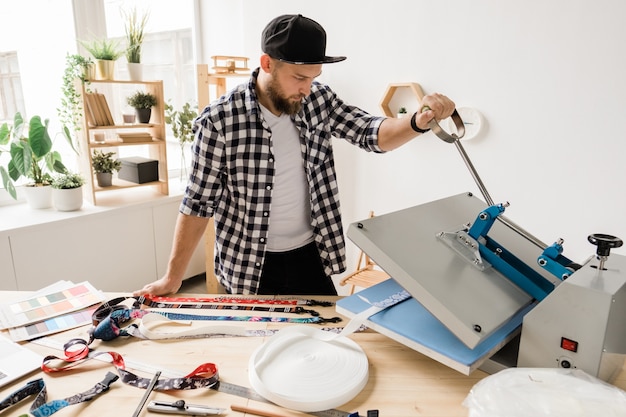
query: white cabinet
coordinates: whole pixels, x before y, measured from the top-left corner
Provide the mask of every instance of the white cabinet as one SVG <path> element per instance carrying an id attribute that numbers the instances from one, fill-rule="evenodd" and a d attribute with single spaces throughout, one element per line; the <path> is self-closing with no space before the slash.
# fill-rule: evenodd
<path id="1" fill-rule="evenodd" d="M 180 200 L 180 196 L 164 197 L 145 202 L 112 208 L 88 207 L 69 216 L 65 213 L 58 214 L 52 210 L 40 213 L 47 221 L 36 224 L 0 231 L 0 290 L 37 290 L 60 280 L 68 280 L 76 282 L 88 281 L 99 290 L 113 292 L 129 292 L 140 288 L 145 284 L 161 277 L 167 267 Z M 185 278 L 200 274 L 205 271 L 204 243 L 200 243 L 193 256 Z M 17 206 L 0 208 L 0 212 L 19 210 Z M 30 210 L 30 215 L 37 216 L 36 212 Z M 60 217 L 52 222 L 51 217 Z"/>
<path id="2" fill-rule="evenodd" d="M 19 290 L 35 290 L 61 279 L 77 282 L 88 281 L 102 291 L 130 291 L 140 288 L 134 284 L 140 282 L 148 282 L 156 278 L 156 264 L 154 247 L 151 243 L 152 227 L 152 217 L 147 210 L 123 210 L 123 213 L 83 217 L 65 221 L 60 224 L 47 224 L 13 236 L 11 242 Z"/>

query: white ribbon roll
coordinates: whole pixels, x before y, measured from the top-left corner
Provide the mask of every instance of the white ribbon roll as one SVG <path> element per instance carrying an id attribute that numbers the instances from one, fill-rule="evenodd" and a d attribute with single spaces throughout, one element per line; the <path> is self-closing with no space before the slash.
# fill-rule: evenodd
<path id="1" fill-rule="evenodd" d="M 368 379 L 368 360 L 362 349 L 353 341 L 346 337 L 361 327 L 369 317 L 411 297 L 405 289 L 382 300 L 372 302 L 359 295 L 359 297 L 372 306 L 355 315 L 339 334 L 303 325 L 290 326 L 279 331 L 253 353 L 249 362 L 249 379 L 252 386 L 261 396 L 283 407 L 305 412 L 313 412 L 331 409 L 349 402 L 365 387 Z"/>
<path id="2" fill-rule="evenodd" d="M 335 408 L 350 401 L 364 388 L 368 379 L 368 359 L 362 349 L 351 339 L 305 325 L 295 325 L 280 330 L 254 352 L 249 361 L 249 379 L 252 386 L 261 396 L 283 407 L 305 412 L 313 412 Z"/>

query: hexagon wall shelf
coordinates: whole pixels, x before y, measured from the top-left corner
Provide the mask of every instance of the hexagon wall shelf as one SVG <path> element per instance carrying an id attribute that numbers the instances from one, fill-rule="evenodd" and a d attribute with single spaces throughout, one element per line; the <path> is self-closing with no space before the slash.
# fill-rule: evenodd
<path id="1" fill-rule="evenodd" d="M 417 83 L 409 82 L 411 83 L 395 83 L 389 84 L 386 90 L 380 105 L 383 111 L 385 116 L 390 117 L 395 117 L 396 112 L 392 111 L 389 106 L 389 102 L 390 103 L 395 93 L 400 89 L 409 89 L 412 94 L 416 97 L 418 103 L 416 107 L 418 107 L 424 95 L 420 85 Z"/>

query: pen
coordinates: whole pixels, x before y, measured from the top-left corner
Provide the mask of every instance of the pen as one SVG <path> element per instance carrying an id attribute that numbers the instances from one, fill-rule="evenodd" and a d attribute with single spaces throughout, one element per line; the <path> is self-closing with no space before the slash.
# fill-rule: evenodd
<path id="1" fill-rule="evenodd" d="M 155 386 L 161 374 L 161 371 L 157 371 L 155 375 L 147 387 L 143 397 L 140 402 L 137 408 L 133 414 L 132 417 L 138 417 L 146 402 L 151 393 Z"/>
<path id="2" fill-rule="evenodd" d="M 289 417 L 283 414 L 278 414 L 273 412 L 262 410 L 255 409 L 243 406 L 234 405 L 230 405 L 231 410 L 264 417 Z"/>

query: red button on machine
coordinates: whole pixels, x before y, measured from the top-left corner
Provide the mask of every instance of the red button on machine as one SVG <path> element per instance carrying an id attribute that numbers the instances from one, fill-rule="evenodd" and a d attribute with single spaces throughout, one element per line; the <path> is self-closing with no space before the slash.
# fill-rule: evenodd
<path id="1" fill-rule="evenodd" d="M 578 342 L 575 341 L 564 337 L 562 337 L 561 340 L 561 348 L 572 352 L 577 352 L 578 346 Z"/>

